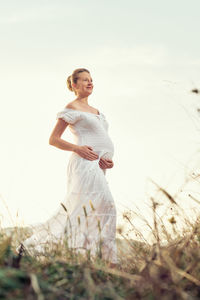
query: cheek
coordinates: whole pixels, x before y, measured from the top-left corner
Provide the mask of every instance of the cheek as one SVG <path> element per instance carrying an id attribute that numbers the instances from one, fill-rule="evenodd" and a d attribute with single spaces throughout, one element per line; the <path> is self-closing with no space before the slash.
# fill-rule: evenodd
<path id="1" fill-rule="evenodd" d="M 80 85 L 80 89 L 84 89 L 86 85 L 87 84 L 83 83 Z"/>

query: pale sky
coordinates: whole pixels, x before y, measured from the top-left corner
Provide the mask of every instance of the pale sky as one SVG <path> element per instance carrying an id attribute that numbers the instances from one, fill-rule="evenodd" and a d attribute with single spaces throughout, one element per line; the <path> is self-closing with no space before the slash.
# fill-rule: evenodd
<path id="1" fill-rule="evenodd" d="M 146 216 L 146 198 L 148 186 L 147 177 L 152 179 L 170 192 L 176 191 L 183 179 L 188 166 L 196 167 L 197 157 L 191 163 L 191 159 L 199 148 L 199 133 L 198 116 L 196 110 L 199 105 L 200 96 L 190 93 L 192 88 L 200 88 L 200 42 L 198 36 L 200 25 L 200 1 L 150 1 L 120 0 L 87 1 L 47 0 L 25 1 L 0 0 L 1 64 L 0 72 L 1 82 L 1 101 L 0 120 L 1 124 L 0 193 L 7 205 L 14 221 L 24 225 L 46 220 L 57 208 L 64 199 L 66 191 L 66 170 L 70 152 L 61 150 L 48 144 L 49 137 L 56 123 L 56 114 L 69 102 L 75 99 L 75 95 L 66 89 L 66 79 L 76 68 L 84 67 L 90 70 L 94 83 L 93 93 L 88 99 L 89 104 L 104 113 L 109 124 L 109 134 L 115 146 L 114 167 L 108 170 L 106 175 L 119 213 L 126 207 L 133 208 L 137 204 Z M 1 198 L 0 205 L 3 225 L 12 225 Z M 62 138 L 73 139 L 68 129 Z M 19 216 L 16 221 L 17 211 Z"/>

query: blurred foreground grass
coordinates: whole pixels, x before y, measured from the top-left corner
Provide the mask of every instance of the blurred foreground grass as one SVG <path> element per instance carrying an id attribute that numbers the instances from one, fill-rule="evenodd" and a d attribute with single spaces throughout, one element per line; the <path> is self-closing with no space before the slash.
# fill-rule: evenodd
<path id="1" fill-rule="evenodd" d="M 159 219 L 156 213 L 158 207 L 158 203 L 151 199 L 154 220 L 152 229 L 155 241 L 152 245 L 147 242 L 141 242 L 128 238 L 128 234 L 122 228 L 118 228 L 118 233 L 123 239 L 117 239 L 119 263 L 115 268 L 111 268 L 102 260 L 98 256 L 94 262 L 87 256 L 75 254 L 71 250 L 67 248 L 67 243 L 61 246 L 57 245 L 54 251 L 48 251 L 48 246 L 45 255 L 31 256 L 26 252 L 21 258 L 15 250 L 19 240 L 23 240 L 32 233 L 29 228 L 9 228 L 1 230 L 0 241 L 0 299 L 36 299 L 41 300 L 46 299 L 50 300 L 55 299 L 59 300 L 70 299 L 149 299 L 200 299 L 200 219 L 198 218 L 192 223 L 185 219 L 186 225 L 182 231 L 176 229 L 176 220 L 174 216 L 168 220 L 172 227 L 173 237 L 163 224 Z M 132 215 L 131 211 L 124 212 L 124 218 L 130 224 L 132 224 Z M 165 195 L 170 201 L 172 206 L 178 206 L 174 198 L 167 193 Z M 133 225 L 132 230 L 136 230 Z"/>

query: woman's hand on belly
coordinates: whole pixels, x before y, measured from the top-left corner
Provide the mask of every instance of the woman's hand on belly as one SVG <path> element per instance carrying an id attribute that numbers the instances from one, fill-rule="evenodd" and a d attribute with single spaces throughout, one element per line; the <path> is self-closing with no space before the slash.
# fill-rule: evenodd
<path id="1" fill-rule="evenodd" d="M 75 152 L 80 156 L 85 159 L 90 160 L 94 160 L 98 159 L 99 156 L 98 155 L 96 152 L 94 152 L 92 147 L 85 145 L 83 146 L 77 146 L 76 150 L 73 152 Z"/>
<path id="2" fill-rule="evenodd" d="M 99 163 L 100 168 L 104 169 L 111 168 L 115 165 L 114 164 L 112 160 L 110 159 L 100 158 Z"/>

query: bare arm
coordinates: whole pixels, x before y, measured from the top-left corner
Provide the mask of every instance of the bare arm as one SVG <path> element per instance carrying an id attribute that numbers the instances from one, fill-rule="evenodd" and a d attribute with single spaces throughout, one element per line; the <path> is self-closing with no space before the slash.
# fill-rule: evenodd
<path id="1" fill-rule="evenodd" d="M 70 143 L 62 139 L 61 138 L 62 135 L 66 128 L 67 128 L 68 124 L 67 122 L 61 119 L 58 119 L 56 124 L 50 136 L 49 140 L 49 144 L 54 146 L 60 149 L 68 151 L 75 151 L 78 147 L 77 145 Z"/>
<path id="2" fill-rule="evenodd" d="M 58 119 L 56 124 L 50 136 L 49 140 L 49 144 L 54 146 L 58 148 L 63 150 L 76 152 L 78 155 L 86 159 L 90 160 L 94 160 L 98 158 L 98 154 L 93 151 L 92 147 L 85 145 L 82 146 L 70 143 L 62 139 L 61 138 L 62 135 L 69 123 L 61 119 Z"/>

